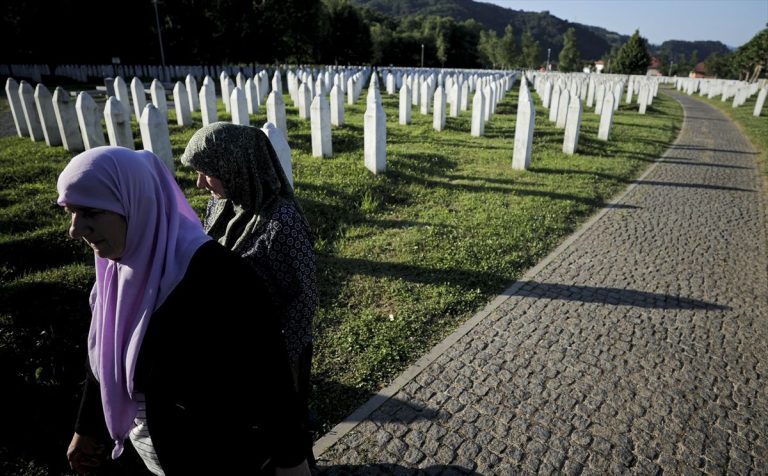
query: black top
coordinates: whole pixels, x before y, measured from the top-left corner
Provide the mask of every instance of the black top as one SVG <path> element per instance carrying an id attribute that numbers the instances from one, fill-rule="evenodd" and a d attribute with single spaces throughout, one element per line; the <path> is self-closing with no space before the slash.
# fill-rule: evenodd
<path id="1" fill-rule="evenodd" d="M 298 410 L 284 343 L 265 285 L 249 266 L 232 252 L 212 240 L 200 247 L 191 260 L 185 276 L 152 317 L 141 347 L 134 379 L 136 390 L 145 394 L 147 423 L 158 458 L 166 475 L 183 474 L 229 474 L 254 473 L 269 458 L 275 466 L 291 467 L 299 464 L 305 457 L 300 430 L 301 416 Z M 86 383 L 76 426 L 77 433 L 104 438 L 106 431 L 98 385 L 91 374 Z"/>

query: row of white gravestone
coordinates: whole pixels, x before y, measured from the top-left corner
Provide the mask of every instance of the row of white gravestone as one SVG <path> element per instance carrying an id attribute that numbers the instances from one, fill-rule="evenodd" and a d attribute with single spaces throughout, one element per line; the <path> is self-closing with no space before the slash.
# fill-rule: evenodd
<path id="1" fill-rule="evenodd" d="M 722 102 L 726 102 L 732 98 L 732 107 L 736 108 L 744 105 L 747 100 L 756 94 L 758 95 L 753 110 L 753 117 L 760 117 L 768 94 L 768 80 L 762 80 L 759 82 L 749 82 L 737 80 L 728 80 L 704 78 L 678 78 L 676 82 L 676 87 L 678 91 L 685 91 L 689 96 L 698 91 L 701 97 L 706 95 L 711 100 L 720 94 Z"/>
<path id="2" fill-rule="evenodd" d="M 102 116 L 105 120 L 110 144 L 134 148 L 129 112 L 117 98 L 109 97 L 102 114 L 97 104 L 87 92 L 81 92 L 73 106 L 69 100 L 69 95 L 63 88 L 57 87 L 53 96 L 43 84 L 38 83 L 34 89 L 24 80 L 19 84 L 12 78 L 7 78 L 5 89 L 19 137 L 29 136 L 34 142 L 44 140 L 50 146 L 62 145 L 69 151 L 73 153 L 107 144 L 101 124 Z M 173 171 L 173 162 L 167 124 L 167 120 L 152 103 L 146 105 L 140 117 L 139 124 L 144 148 L 153 152 Z"/>
<path id="3" fill-rule="evenodd" d="M 29 137 L 34 141 L 44 140 L 50 146 L 63 145 L 67 151 L 74 153 L 108 144 L 101 125 L 101 117 L 105 121 L 109 144 L 134 149 L 130 110 L 115 96 L 108 97 L 102 113 L 92 97 L 86 92 L 79 93 L 73 106 L 70 101 L 70 96 L 62 87 L 57 87 L 52 97 L 46 86 L 38 83 L 33 92 L 31 85 L 24 80 L 19 84 L 12 78 L 7 78 L 5 89 L 18 135 L 22 137 Z M 153 103 L 146 103 L 139 117 L 139 126 L 143 148 L 152 151 L 173 171 L 174 164 L 166 115 Z M 289 180 L 293 186 L 290 148 L 285 135 L 274 124 L 267 122 L 262 129 L 270 139 Z M 186 104 L 184 100 L 176 99 L 176 104 Z"/>

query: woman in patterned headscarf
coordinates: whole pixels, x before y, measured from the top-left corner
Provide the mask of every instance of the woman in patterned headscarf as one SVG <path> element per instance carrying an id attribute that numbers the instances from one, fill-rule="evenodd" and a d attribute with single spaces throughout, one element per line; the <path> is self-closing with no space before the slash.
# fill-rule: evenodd
<path id="1" fill-rule="evenodd" d="M 277 156 L 267 136 L 258 128 L 217 121 L 198 130 L 189 141 L 181 161 L 198 172 L 197 186 L 211 192 L 204 222 L 205 231 L 220 243 L 246 259 L 268 284 L 272 298 L 280 313 L 282 328 L 294 376 L 294 382 L 301 401 L 306 407 L 308 400 L 312 347 L 312 324 L 318 301 L 315 272 L 315 259 L 311 231 Z"/>

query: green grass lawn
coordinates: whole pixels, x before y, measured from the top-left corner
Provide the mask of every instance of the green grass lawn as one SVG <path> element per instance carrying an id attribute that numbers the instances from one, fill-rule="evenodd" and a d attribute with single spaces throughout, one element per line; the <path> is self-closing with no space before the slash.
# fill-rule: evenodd
<path id="1" fill-rule="evenodd" d="M 649 166 L 675 138 L 683 119 L 680 104 L 661 93 L 643 117 L 622 102 L 615 118 L 610 142 L 596 140 L 599 116 L 587 111 L 583 117 L 578 154 L 569 157 L 561 152 L 563 132 L 550 124 L 538 98 L 532 165 L 530 171 L 512 171 L 511 166 L 518 84 L 500 103 L 480 139 L 469 136 L 471 112 L 448 118 L 446 131 L 434 132 L 431 116 L 423 116 L 414 108 L 412 125 L 398 126 L 398 97 L 383 95 L 387 123 L 387 172 L 374 177 L 363 165 L 363 119 L 365 92 L 355 106 L 345 105 L 346 125 L 333 129 L 333 158 L 312 158 L 309 122 L 299 120 L 296 108 L 288 107 L 289 142 L 292 148 L 296 194 L 316 236 L 320 305 L 315 324 L 314 394 L 312 404 L 321 424 L 321 435 L 487 303 L 555 247 L 580 224 Z M 17 137 L 0 137 L 0 369 L 3 385 L 15 411 L 5 420 L 5 433 L 15 439 L 0 442 L 0 472 L 57 473 L 64 468 L 64 456 L 77 407 L 78 382 L 82 379 L 89 314 L 86 300 L 92 281 L 92 255 L 84 244 L 66 239 L 67 219 L 55 204 L 55 179 L 71 156 L 63 149 Z M 177 179 L 196 210 L 202 214 L 207 196 L 194 187 L 194 175 L 177 161 L 188 139 L 202 123 L 197 112 L 193 128 L 170 127 Z M 266 119 L 263 108 L 251 121 L 261 126 Z M 230 117 L 220 110 L 220 121 Z"/>

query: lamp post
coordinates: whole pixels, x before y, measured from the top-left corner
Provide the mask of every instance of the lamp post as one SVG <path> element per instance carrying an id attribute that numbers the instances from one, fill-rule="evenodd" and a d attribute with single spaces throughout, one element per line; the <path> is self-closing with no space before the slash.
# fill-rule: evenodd
<path id="1" fill-rule="evenodd" d="M 548 48 L 547 51 L 547 59 L 546 70 L 547 72 L 550 71 L 550 56 L 551 48 Z"/>
<path id="2" fill-rule="evenodd" d="M 151 0 L 154 7 L 156 20 L 157 29 L 159 41 L 160 50 L 163 73 L 162 75 L 163 81 L 167 81 L 168 79 L 166 76 L 166 67 L 164 54 L 163 43 L 161 33 L 161 29 L 159 19 L 158 9 L 157 4 L 157 0 Z"/>
<path id="3" fill-rule="evenodd" d="M 424 45 L 422 42 L 421 47 L 421 68 L 425 67 L 424 66 Z"/>

